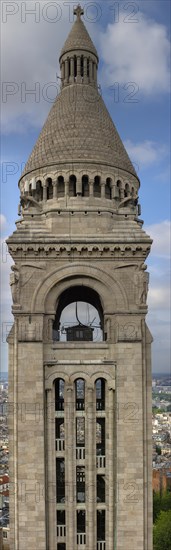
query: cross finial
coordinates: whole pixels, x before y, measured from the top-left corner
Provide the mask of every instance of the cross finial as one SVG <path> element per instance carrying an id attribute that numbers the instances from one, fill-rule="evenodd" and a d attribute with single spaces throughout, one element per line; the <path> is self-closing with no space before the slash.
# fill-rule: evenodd
<path id="1" fill-rule="evenodd" d="M 83 10 L 79 4 L 74 10 L 74 15 L 76 15 L 78 20 L 81 19 L 81 15 L 84 15 L 84 8 Z"/>

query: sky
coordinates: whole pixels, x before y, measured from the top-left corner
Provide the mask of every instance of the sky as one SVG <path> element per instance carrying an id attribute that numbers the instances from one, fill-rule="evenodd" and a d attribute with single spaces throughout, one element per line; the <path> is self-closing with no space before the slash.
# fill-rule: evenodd
<path id="1" fill-rule="evenodd" d="M 105 0 L 96 2 L 85 0 L 81 4 L 84 9 L 83 19 L 98 51 L 100 59 L 98 80 L 103 98 L 141 181 L 141 187 L 139 195 L 144 223 L 144 227 L 153 240 L 152 250 L 147 262 L 150 279 L 148 300 L 149 310 L 147 321 L 154 339 L 152 350 L 152 364 L 153 372 L 171 373 L 170 366 L 170 215 L 170 65 L 170 0 L 109 1 Z M 73 8 L 78 3 L 69 1 L 30 1 L 1 2 L 1 70 L 2 88 L 1 121 L 2 128 L 1 149 L 1 305 L 2 358 L 1 367 L 3 371 L 7 370 L 7 350 L 6 337 L 12 323 L 9 277 L 11 261 L 5 242 L 6 237 L 14 231 L 19 200 L 18 181 L 24 165 L 37 139 L 41 129 L 56 96 L 59 92 L 60 74 L 58 61 L 60 51 L 73 23 Z"/>

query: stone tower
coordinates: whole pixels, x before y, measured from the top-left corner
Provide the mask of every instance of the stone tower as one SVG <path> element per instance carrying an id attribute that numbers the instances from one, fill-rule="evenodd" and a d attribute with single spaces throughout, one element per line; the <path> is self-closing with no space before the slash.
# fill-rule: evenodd
<path id="1" fill-rule="evenodd" d="M 61 91 L 55 101 L 19 182 L 21 199 L 17 229 L 8 240 L 9 251 L 14 261 L 10 281 L 13 300 L 14 325 L 9 336 L 9 377 L 11 410 L 10 419 L 11 465 L 11 489 L 10 506 L 11 528 L 11 550 L 140 550 L 152 550 L 151 467 L 151 379 L 150 354 L 151 336 L 146 324 L 148 280 L 145 262 L 150 250 L 151 240 L 143 230 L 138 201 L 139 180 L 100 94 L 97 77 L 98 65 L 98 54 L 81 18 L 83 11 L 79 5 L 75 11 L 76 19 L 60 55 Z M 82 303 L 88 304 L 90 318 L 82 317 Z M 63 322 L 64 310 L 69 312 L 67 320 Z M 95 310 L 96 319 L 93 323 L 91 311 Z"/>

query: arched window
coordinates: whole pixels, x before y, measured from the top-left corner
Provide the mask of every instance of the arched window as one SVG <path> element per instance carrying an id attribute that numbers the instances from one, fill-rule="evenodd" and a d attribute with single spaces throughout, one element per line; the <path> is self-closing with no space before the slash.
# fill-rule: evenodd
<path id="1" fill-rule="evenodd" d="M 82 178 L 82 196 L 84 197 L 88 197 L 89 195 L 89 182 L 87 174 L 86 176 L 85 174 Z"/>
<path id="2" fill-rule="evenodd" d="M 105 418 L 101 417 L 97 417 L 99 418 L 96 418 L 96 455 L 99 456 L 105 456 Z"/>
<path id="3" fill-rule="evenodd" d="M 64 409 L 64 388 L 65 384 L 63 379 L 58 378 L 58 379 L 55 380 L 55 410 L 58 411 L 63 411 Z"/>
<path id="4" fill-rule="evenodd" d="M 100 178 L 99 176 L 95 176 L 94 181 L 94 196 L 97 197 L 101 197 L 101 191 Z"/>
<path id="5" fill-rule="evenodd" d="M 30 182 L 29 187 L 29 195 L 33 196 L 32 195 L 32 186 Z"/>
<path id="6" fill-rule="evenodd" d="M 76 179 L 75 175 L 71 175 L 69 179 L 69 196 L 71 197 L 75 197 L 76 195 Z"/>
<path id="7" fill-rule="evenodd" d="M 111 199 L 112 198 L 111 191 L 111 178 L 107 178 L 106 180 L 105 189 L 105 198 Z"/>
<path id="8" fill-rule="evenodd" d="M 131 194 L 130 193 L 129 184 L 127 184 L 125 185 L 124 196 L 127 197 Z"/>
<path id="9" fill-rule="evenodd" d="M 85 408 L 85 381 L 82 379 L 80 378 L 75 381 L 75 385 L 76 403 L 76 410 L 84 410 Z"/>
<path id="10" fill-rule="evenodd" d="M 131 192 L 132 197 L 134 197 L 135 193 L 135 190 L 133 186 L 132 185 Z"/>
<path id="11" fill-rule="evenodd" d="M 90 61 L 91 60 L 87 59 L 87 76 L 89 79 L 90 71 Z"/>
<path id="12" fill-rule="evenodd" d="M 101 410 L 105 410 L 105 380 L 102 378 L 100 378 L 96 380 L 96 409 L 97 411 Z"/>
<path id="13" fill-rule="evenodd" d="M 84 58 L 82 54 L 81 59 L 81 68 L 80 66 L 81 74 L 82 79 L 84 75 Z"/>
<path id="14" fill-rule="evenodd" d="M 65 192 L 64 180 L 63 176 L 59 176 L 57 182 L 57 197 L 60 198 L 64 196 Z"/>
<path id="15" fill-rule="evenodd" d="M 121 199 L 121 186 L 122 184 L 120 180 L 118 180 L 117 183 L 118 193 L 119 195 L 119 199 Z"/>
<path id="16" fill-rule="evenodd" d="M 74 59 L 74 76 L 76 79 L 77 75 L 77 58 L 75 54 Z"/>
<path id="17" fill-rule="evenodd" d="M 52 199 L 53 197 L 53 189 L 52 180 L 53 179 L 49 178 L 47 180 L 47 200 Z"/>
<path id="18" fill-rule="evenodd" d="M 43 190 L 42 183 L 39 179 L 36 183 L 36 192 L 35 197 L 38 202 L 43 200 Z"/>

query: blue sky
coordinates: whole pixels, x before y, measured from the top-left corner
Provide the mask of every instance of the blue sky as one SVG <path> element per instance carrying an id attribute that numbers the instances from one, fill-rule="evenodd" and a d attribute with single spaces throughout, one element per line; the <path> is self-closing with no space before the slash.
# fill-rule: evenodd
<path id="1" fill-rule="evenodd" d="M 153 371 L 170 372 L 170 321 L 169 314 L 170 260 L 170 94 L 170 59 L 169 40 L 170 2 L 166 0 L 140 0 L 136 2 L 115 2 L 103 0 L 103 2 L 81 2 L 85 10 L 84 21 L 98 50 L 100 59 L 99 74 L 99 83 L 103 97 L 134 165 L 141 181 L 140 200 L 145 227 L 154 240 L 151 256 L 148 260 L 148 268 L 150 272 L 150 280 L 148 324 L 154 337 L 153 352 Z M 22 168 L 28 157 L 39 134 L 56 94 L 59 93 L 59 68 L 58 61 L 60 50 L 71 27 L 73 19 L 72 12 L 75 2 L 45 1 L 35 2 L 30 0 L 25 2 L 2 2 L 1 18 L 2 36 L 2 61 L 1 66 L 2 88 L 2 131 L 1 158 L 2 164 L 1 205 L 2 265 L 2 356 L 2 369 L 7 370 L 7 352 L 4 340 L 12 319 L 10 311 L 11 303 L 8 281 L 10 262 L 4 243 L 4 238 L 14 230 L 19 199 L 18 182 Z M 26 92 L 36 90 L 36 94 Z"/>

